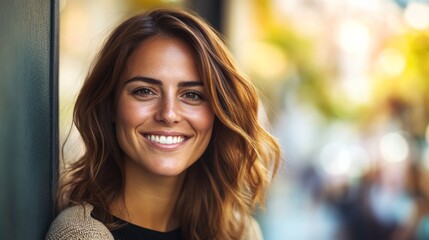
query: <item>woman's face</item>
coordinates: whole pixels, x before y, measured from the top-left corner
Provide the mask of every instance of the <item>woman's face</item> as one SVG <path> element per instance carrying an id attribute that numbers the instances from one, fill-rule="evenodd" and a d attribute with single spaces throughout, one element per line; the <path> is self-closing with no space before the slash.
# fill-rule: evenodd
<path id="1" fill-rule="evenodd" d="M 125 164 L 130 164 L 136 166 L 145 172 L 163 176 L 176 176 L 183 172 L 201 156 L 207 147 L 211 137 L 214 119 L 214 114 L 207 98 L 207 93 L 201 80 L 191 48 L 182 40 L 177 38 L 156 36 L 143 41 L 128 59 L 124 73 L 116 91 L 116 105 L 115 123 L 118 143 L 125 154 Z"/>

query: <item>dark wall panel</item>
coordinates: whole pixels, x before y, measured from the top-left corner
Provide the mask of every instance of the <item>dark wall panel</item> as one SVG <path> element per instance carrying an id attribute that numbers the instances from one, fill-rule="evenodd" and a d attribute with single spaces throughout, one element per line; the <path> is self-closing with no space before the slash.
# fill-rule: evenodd
<path id="1" fill-rule="evenodd" d="M 0 7 L 0 239 L 42 239 L 53 216 L 52 185 L 56 175 L 57 149 L 57 34 L 58 13 L 56 0 L 0 0 Z"/>
<path id="2" fill-rule="evenodd" d="M 223 11 L 224 1 L 222 0 L 190 0 L 188 3 L 190 8 L 197 12 L 197 13 L 207 21 L 209 22 L 211 26 L 221 33 L 223 33 L 224 29 L 223 28 Z"/>

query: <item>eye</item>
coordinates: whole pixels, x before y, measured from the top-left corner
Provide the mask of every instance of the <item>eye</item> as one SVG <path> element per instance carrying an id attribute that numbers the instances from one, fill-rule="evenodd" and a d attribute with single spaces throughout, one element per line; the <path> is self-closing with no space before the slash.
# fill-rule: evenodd
<path id="1" fill-rule="evenodd" d="M 139 87 L 137 88 L 136 88 L 131 91 L 132 95 L 138 96 L 141 97 L 148 97 L 152 95 L 155 95 L 154 91 L 153 91 L 150 89 L 146 87 Z"/>
<path id="2" fill-rule="evenodd" d="M 189 92 L 185 92 L 182 96 L 182 98 L 183 98 L 187 100 L 195 102 L 204 100 L 203 94 L 197 91 L 187 91 Z"/>

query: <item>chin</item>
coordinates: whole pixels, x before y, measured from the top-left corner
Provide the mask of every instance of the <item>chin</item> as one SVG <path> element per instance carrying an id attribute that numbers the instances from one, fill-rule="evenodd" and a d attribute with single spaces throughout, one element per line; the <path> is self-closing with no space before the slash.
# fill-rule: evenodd
<path id="1" fill-rule="evenodd" d="M 151 172 L 156 175 L 163 176 L 167 176 L 171 177 L 178 176 L 184 174 L 187 170 L 195 161 L 189 160 L 187 159 L 183 160 L 179 160 L 176 158 L 153 158 L 151 162 L 146 165 L 147 169 Z"/>
<path id="2" fill-rule="evenodd" d="M 171 177 L 179 176 L 183 174 L 187 171 L 187 168 L 179 167 L 172 168 L 170 167 L 156 167 L 158 168 L 152 169 L 152 173 L 156 175 L 162 176 Z"/>

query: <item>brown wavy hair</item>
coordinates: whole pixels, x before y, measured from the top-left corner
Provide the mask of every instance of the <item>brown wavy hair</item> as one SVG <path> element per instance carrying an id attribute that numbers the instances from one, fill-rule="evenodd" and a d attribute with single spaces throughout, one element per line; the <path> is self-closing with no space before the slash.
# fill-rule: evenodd
<path id="1" fill-rule="evenodd" d="M 82 137 L 86 150 L 83 156 L 65 170 L 61 177 L 57 197 L 57 203 L 60 210 L 68 206 L 86 202 L 93 205 L 99 219 L 105 222 L 108 227 L 112 221 L 108 210 L 114 200 L 123 194 L 124 184 L 123 153 L 117 142 L 113 122 L 115 90 L 128 58 L 141 42 L 150 37 L 158 35 L 177 37 L 187 42 L 194 52 L 200 75 L 208 94 L 208 99 L 216 115 L 211 140 L 206 150 L 197 162 L 188 168 L 183 189 L 178 200 L 176 208 L 179 212 L 182 233 L 186 239 L 241 239 L 244 229 L 256 207 L 263 206 L 269 184 L 279 165 L 280 151 L 278 143 L 262 126 L 258 118 L 258 98 L 256 88 L 239 73 L 231 56 L 217 32 L 195 14 L 183 10 L 158 9 L 129 18 L 114 29 L 96 58 L 79 94 L 75 106 L 73 120 Z"/>

